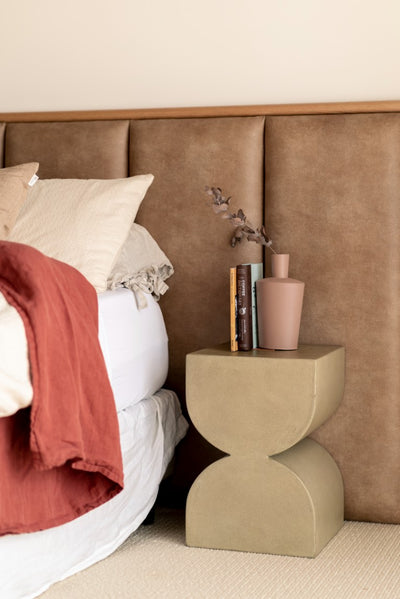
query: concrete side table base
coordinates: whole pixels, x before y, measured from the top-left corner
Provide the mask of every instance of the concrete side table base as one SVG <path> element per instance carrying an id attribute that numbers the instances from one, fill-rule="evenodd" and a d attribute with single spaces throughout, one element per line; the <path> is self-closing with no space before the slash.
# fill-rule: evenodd
<path id="1" fill-rule="evenodd" d="M 299 430 L 299 411 L 294 410 L 295 424 L 287 417 L 280 427 L 274 422 L 265 421 L 265 442 L 259 435 L 252 438 L 251 431 L 254 415 L 245 414 L 249 405 L 254 410 L 257 402 L 242 395 L 242 408 L 243 414 L 240 431 L 237 404 L 232 396 L 232 388 L 237 388 L 237 400 L 244 390 L 239 383 L 238 372 L 244 377 L 246 365 L 259 368 L 263 389 L 259 399 L 262 404 L 259 412 L 265 416 L 269 393 L 264 381 L 271 375 L 271 387 L 274 391 L 271 401 L 276 403 L 276 386 L 280 377 L 286 390 L 288 370 L 295 370 L 299 397 L 306 397 L 313 415 L 318 411 L 314 401 L 325 403 L 324 413 L 332 412 L 339 402 L 343 389 L 344 353 L 343 348 L 322 347 L 316 355 L 300 349 L 296 360 L 291 351 L 290 361 L 282 363 L 282 354 L 269 352 L 255 364 L 246 352 L 248 362 L 236 362 L 228 357 L 236 355 L 221 349 L 215 358 L 216 347 L 211 350 L 212 360 L 206 350 L 188 355 L 188 409 L 198 430 L 206 435 L 209 420 L 213 444 L 232 454 L 212 464 L 201 473 L 193 484 L 188 497 L 186 509 L 186 543 L 191 546 L 307 557 L 315 557 L 343 525 L 343 483 L 338 467 L 327 451 L 310 438 L 304 438 L 285 450 L 268 457 L 269 444 L 284 446 L 293 441 L 293 430 Z M 212 401 L 214 382 L 221 392 L 221 370 L 235 382 L 228 385 L 230 396 L 226 398 L 224 411 L 220 400 Z M 331 410 L 327 408 L 326 377 L 338 380 L 336 392 L 331 393 Z M 300 428 L 307 434 L 313 430 L 308 417 L 306 424 Z M 222 445 L 217 445 L 218 425 L 221 429 Z M 324 400 L 318 400 L 318 386 L 323 390 Z M 298 388 L 302 371 L 305 388 Z M 236 418 L 229 415 L 231 408 L 236 412 Z M 268 439 L 269 426 L 275 433 Z M 237 428 L 235 437 L 230 427 Z M 300 362 L 305 358 L 304 371 Z M 211 404 L 217 407 L 217 411 L 211 409 Z M 232 435 L 231 447 L 227 446 Z M 286 403 L 285 396 L 279 401 Z"/>
<path id="2" fill-rule="evenodd" d="M 191 488 L 186 507 L 186 543 L 191 546 L 307 557 L 315 557 L 343 525 L 343 488 L 341 475 L 331 456 L 319 445 L 310 439 L 305 439 L 294 447 L 273 458 L 228 456 L 214 463 L 201 473 Z"/>

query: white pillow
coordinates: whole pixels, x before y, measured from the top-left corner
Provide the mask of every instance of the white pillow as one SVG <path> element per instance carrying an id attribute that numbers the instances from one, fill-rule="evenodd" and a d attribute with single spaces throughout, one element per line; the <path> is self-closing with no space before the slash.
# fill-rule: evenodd
<path id="1" fill-rule="evenodd" d="M 108 281 L 108 288 L 113 289 L 120 287 L 126 287 L 135 292 L 139 309 L 147 305 L 143 293 L 152 294 L 157 300 L 167 291 L 168 287 L 165 282 L 174 272 L 171 262 L 148 231 L 142 226 L 134 223 L 115 263 Z"/>
<path id="2" fill-rule="evenodd" d="M 107 289 L 107 279 L 122 246 L 126 239 L 139 207 L 152 180 L 154 175 L 148 174 L 128 178 L 109 180 L 53 179 L 38 181 L 33 188 L 29 190 L 27 199 L 9 236 L 9 240 L 33 246 L 47 255 L 69 264 L 79 270 L 99 292 Z"/>

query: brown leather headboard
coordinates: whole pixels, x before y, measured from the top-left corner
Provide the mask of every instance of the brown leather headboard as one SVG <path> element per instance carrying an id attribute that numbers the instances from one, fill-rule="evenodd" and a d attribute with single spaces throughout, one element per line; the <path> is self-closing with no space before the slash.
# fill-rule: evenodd
<path id="1" fill-rule="evenodd" d="M 400 408 L 398 363 L 400 279 L 398 239 L 400 178 L 400 102 L 298 107 L 240 107 L 228 109 L 186 109 L 171 111 L 110 111 L 106 112 L 30 115 L 0 115 L 0 158 L 5 166 L 33 160 L 40 162 L 40 177 L 111 178 L 150 172 L 156 176 L 136 219 L 147 227 L 173 262 L 176 273 L 170 280 L 170 289 L 161 301 L 170 341 L 170 374 L 167 384 L 184 397 L 184 366 L 186 352 L 228 340 L 228 267 L 237 263 L 261 261 L 263 255 L 257 244 L 242 244 L 233 250 L 229 245 L 230 225 L 214 216 L 203 191 L 205 185 L 218 185 L 233 198 L 234 207 L 241 207 L 254 223 L 261 223 L 265 215 L 267 229 L 279 250 L 291 253 L 291 275 L 307 283 L 300 341 L 339 344 L 346 346 L 347 364 L 345 397 L 337 413 L 315 434 L 315 438 L 331 452 L 344 475 L 346 518 L 400 523 Z M 180 452 L 184 456 L 178 469 L 182 485 L 189 482 L 214 455 L 193 431 Z"/>

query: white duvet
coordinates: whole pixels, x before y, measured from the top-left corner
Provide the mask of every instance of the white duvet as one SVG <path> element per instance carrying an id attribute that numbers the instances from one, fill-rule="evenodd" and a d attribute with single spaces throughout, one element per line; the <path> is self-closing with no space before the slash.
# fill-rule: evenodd
<path id="1" fill-rule="evenodd" d="M 29 406 L 32 401 L 32 388 L 30 378 L 30 371 L 28 349 L 24 326 L 21 318 L 16 309 L 7 302 L 4 295 L 0 292 L 0 417 L 10 416 L 22 408 Z"/>
<path id="2" fill-rule="evenodd" d="M 98 294 L 99 340 L 104 357 L 118 412 L 146 397 L 153 395 L 165 382 L 168 370 L 168 338 L 161 309 L 153 296 L 148 295 L 146 308 L 139 310 L 132 291 L 122 288 Z M 21 318 L 16 309 L 9 305 L 0 292 L 0 417 L 9 416 L 31 404 L 33 391 L 31 386 L 28 350 L 24 326 Z"/>

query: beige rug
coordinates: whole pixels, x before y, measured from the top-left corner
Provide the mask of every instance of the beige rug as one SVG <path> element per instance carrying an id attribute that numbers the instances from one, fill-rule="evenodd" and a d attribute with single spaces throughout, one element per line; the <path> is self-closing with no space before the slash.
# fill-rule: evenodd
<path id="1" fill-rule="evenodd" d="M 44 599 L 252 599 L 400 599 L 400 526 L 348 522 L 317 558 L 311 559 L 189 548 L 185 546 L 183 511 L 159 510 L 154 525 L 140 528 L 109 558 L 74 576 L 55 585 L 40 597 Z"/>

